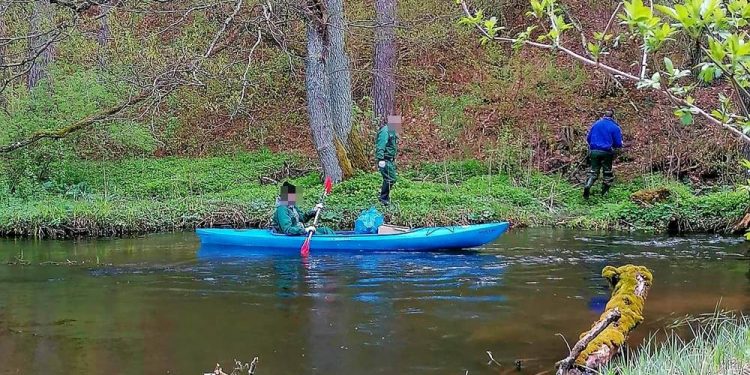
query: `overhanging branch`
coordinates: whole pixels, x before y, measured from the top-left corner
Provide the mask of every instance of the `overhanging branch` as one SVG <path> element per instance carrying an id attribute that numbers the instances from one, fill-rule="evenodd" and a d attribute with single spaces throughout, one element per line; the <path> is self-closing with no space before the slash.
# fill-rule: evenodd
<path id="1" fill-rule="evenodd" d="M 141 102 L 151 96 L 154 90 L 144 90 L 139 93 L 116 105 L 105 109 L 94 114 L 88 116 L 68 126 L 58 129 L 37 131 L 28 138 L 0 147 L 0 153 L 7 153 L 33 144 L 43 139 L 58 139 L 66 137 L 70 134 L 90 126 L 99 121 L 104 120 L 122 111 L 131 106 Z"/>
<path id="2" fill-rule="evenodd" d="M 612 74 L 618 78 L 623 78 L 637 83 L 641 81 L 640 77 L 634 75 L 595 60 L 590 59 L 560 45 L 545 44 L 531 41 L 505 37 L 493 36 L 480 24 L 476 24 L 476 27 L 482 35 L 491 40 L 504 43 L 519 44 L 536 48 L 548 50 L 558 53 L 562 53 L 578 61 L 583 64 L 605 71 Z M 676 96 L 668 89 L 660 88 L 655 90 L 663 94 L 671 101 L 678 105 L 689 109 L 692 113 L 697 114 L 709 121 L 712 124 L 720 126 L 730 131 L 736 135 L 744 142 L 750 143 L 750 136 L 728 122 L 722 121 L 714 117 L 707 111 L 693 104 L 682 98 Z M 469 8 L 465 0 L 459 0 L 462 8 L 467 17 L 474 17 L 475 15 Z"/>

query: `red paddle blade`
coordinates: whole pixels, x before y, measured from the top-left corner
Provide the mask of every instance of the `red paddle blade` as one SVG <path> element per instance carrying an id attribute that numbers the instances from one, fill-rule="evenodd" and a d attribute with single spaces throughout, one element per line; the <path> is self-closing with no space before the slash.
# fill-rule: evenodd
<path id="1" fill-rule="evenodd" d="M 301 248 L 300 253 L 302 257 L 307 257 L 309 256 L 310 244 L 310 236 L 308 236 L 303 244 Z"/>
<path id="2" fill-rule="evenodd" d="M 332 180 L 330 176 L 326 176 L 324 184 L 325 188 L 325 194 L 328 195 L 331 193 L 332 189 Z"/>

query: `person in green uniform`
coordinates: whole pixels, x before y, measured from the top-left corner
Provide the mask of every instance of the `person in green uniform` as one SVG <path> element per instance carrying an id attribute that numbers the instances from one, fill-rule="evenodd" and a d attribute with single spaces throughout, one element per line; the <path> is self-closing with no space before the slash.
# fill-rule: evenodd
<path id="1" fill-rule="evenodd" d="M 280 195 L 277 199 L 276 208 L 273 217 L 273 228 L 276 232 L 288 235 L 305 235 L 311 232 L 322 234 L 334 234 L 333 230 L 327 227 L 321 226 L 317 227 L 313 226 L 305 226 L 304 223 L 314 218 L 317 211 L 323 208 L 323 204 L 319 203 L 311 210 L 303 214 L 296 205 L 296 187 L 288 182 L 284 182 L 281 187 Z"/>
<path id="2" fill-rule="evenodd" d="M 401 116 L 388 116 L 387 124 L 382 127 L 378 132 L 376 140 L 376 158 L 378 168 L 383 178 L 379 199 L 382 204 L 386 206 L 390 204 L 390 192 L 397 179 L 397 174 L 395 160 L 398 150 L 397 144 L 402 122 Z"/>

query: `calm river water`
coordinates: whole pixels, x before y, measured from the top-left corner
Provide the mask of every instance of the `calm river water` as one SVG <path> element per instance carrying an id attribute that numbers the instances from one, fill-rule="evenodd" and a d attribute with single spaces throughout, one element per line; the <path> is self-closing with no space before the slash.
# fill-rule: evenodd
<path id="1" fill-rule="evenodd" d="M 257 374 L 467 374 L 539 374 L 568 353 L 559 333 L 572 341 L 596 319 L 610 293 L 599 272 L 605 265 L 640 264 L 653 269 L 655 282 L 646 304 L 646 321 L 629 340 L 633 345 L 685 315 L 712 312 L 717 307 L 750 312 L 750 262 L 747 245 L 741 239 L 709 235 L 673 238 L 657 236 L 532 229 L 512 231 L 490 246 L 478 252 L 413 254 L 314 254 L 306 264 L 297 256 L 218 257 L 215 253 L 200 252 L 198 241 L 192 233 L 152 235 L 143 238 L 75 241 L 0 240 L 0 374 L 201 374 L 212 371 L 218 361 L 231 370 L 232 359 L 260 358 Z M 488 364 L 488 350 L 501 365 Z M 516 373 L 514 361 L 521 360 L 522 370 Z"/>

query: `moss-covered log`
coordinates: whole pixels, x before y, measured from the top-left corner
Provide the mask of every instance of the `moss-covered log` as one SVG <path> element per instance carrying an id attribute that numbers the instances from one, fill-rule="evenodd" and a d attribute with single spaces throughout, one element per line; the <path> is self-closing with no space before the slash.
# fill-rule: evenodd
<path id="1" fill-rule="evenodd" d="M 643 321 L 643 309 L 648 292 L 652 282 L 652 273 L 644 266 L 626 265 L 617 268 L 610 266 L 605 267 L 602 272 L 602 276 L 607 279 L 613 289 L 612 296 L 600 318 L 588 331 L 582 333 L 578 342 L 571 350 L 570 355 L 558 363 L 557 375 L 572 375 L 594 373 L 610 361 L 626 341 L 628 334 Z"/>

